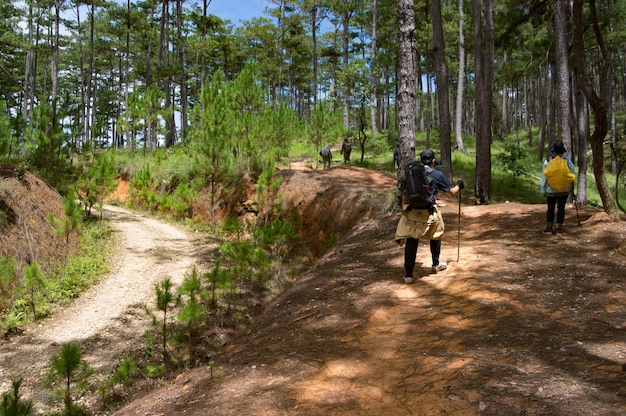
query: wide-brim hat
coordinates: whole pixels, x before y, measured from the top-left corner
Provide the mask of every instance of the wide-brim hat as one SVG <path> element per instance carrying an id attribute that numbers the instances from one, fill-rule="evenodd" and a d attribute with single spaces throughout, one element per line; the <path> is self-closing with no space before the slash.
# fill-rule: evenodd
<path id="1" fill-rule="evenodd" d="M 561 155 L 567 152 L 566 151 L 564 144 L 561 140 L 558 140 L 558 141 L 554 143 L 553 148 L 555 154 L 560 155 Z"/>

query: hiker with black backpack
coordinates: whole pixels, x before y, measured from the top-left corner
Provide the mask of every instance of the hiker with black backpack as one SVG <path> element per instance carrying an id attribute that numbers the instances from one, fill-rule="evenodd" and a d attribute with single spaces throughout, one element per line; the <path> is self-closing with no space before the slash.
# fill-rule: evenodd
<path id="1" fill-rule="evenodd" d="M 344 164 L 345 165 L 350 165 L 351 167 L 350 154 L 351 156 L 352 145 L 348 138 L 346 138 L 343 143 L 339 154 L 343 154 Z"/>
<path id="2" fill-rule="evenodd" d="M 436 273 L 447 268 L 447 262 L 440 261 L 441 245 L 441 239 L 445 230 L 443 218 L 436 205 L 436 195 L 439 190 L 451 196 L 455 195 L 465 187 L 463 181 L 459 180 L 454 187 L 450 186 L 442 171 L 435 169 L 436 161 L 434 151 L 427 149 L 421 152 L 419 161 L 410 162 L 399 174 L 398 187 L 398 204 L 402 209 L 402 214 L 396 230 L 395 239 L 397 243 L 405 245 L 404 257 L 405 283 L 413 283 L 413 269 L 415 264 L 419 240 L 430 240 L 430 249 L 432 261 L 432 272 Z"/>
<path id="3" fill-rule="evenodd" d="M 562 234 L 565 215 L 565 206 L 573 183 L 576 176 L 575 167 L 570 158 L 566 156 L 566 150 L 563 142 L 559 139 L 549 150 L 549 157 L 543 162 L 542 174 L 540 184 L 540 195 L 547 198 L 547 225 L 543 232 L 547 234 Z M 554 228 L 555 220 L 555 207 L 556 209 L 556 228 Z"/>

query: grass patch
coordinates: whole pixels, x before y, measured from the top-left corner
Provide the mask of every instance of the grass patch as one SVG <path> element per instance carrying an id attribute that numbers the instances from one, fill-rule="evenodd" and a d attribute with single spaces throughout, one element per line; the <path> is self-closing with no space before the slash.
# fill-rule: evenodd
<path id="1" fill-rule="evenodd" d="M 51 282 L 49 301 L 62 304 L 77 296 L 96 282 L 109 271 L 108 258 L 115 239 L 111 229 L 104 223 L 91 219 L 84 224 L 77 252 L 68 257 L 65 268 Z"/>
<path id="2" fill-rule="evenodd" d="M 0 303 L 4 305 L 4 309 L 0 315 L 0 331 L 7 333 L 17 332 L 26 325 L 36 319 L 42 318 L 51 314 L 55 306 L 68 304 L 73 299 L 96 282 L 110 270 L 107 260 L 114 242 L 113 234 L 109 227 L 92 219 L 83 224 L 77 251 L 69 255 L 64 265 L 50 275 L 47 276 L 40 271 L 32 271 L 33 274 L 40 273 L 36 286 L 27 275 L 14 281 L 13 272 L 5 273 L 0 281 L 1 285 L 7 286 L 7 282 L 12 282 L 12 296 Z M 5 259 L 7 269 L 12 263 Z"/>

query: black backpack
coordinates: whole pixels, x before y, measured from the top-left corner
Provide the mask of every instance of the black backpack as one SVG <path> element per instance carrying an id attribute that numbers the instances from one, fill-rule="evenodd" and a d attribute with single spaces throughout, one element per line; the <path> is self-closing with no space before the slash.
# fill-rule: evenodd
<path id="1" fill-rule="evenodd" d="M 432 205 L 430 198 L 432 186 L 432 179 L 427 169 L 424 164 L 418 161 L 414 161 L 407 164 L 405 168 L 406 198 L 410 207 L 420 209 L 430 208 Z"/>

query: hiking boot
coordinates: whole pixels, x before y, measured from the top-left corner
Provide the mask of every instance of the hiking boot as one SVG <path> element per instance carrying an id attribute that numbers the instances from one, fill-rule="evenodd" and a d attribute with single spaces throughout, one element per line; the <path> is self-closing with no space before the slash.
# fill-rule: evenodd
<path id="1" fill-rule="evenodd" d="M 404 281 L 406 284 L 410 284 L 414 282 L 414 279 L 411 277 L 406 276 L 404 279 Z"/>
<path id="2" fill-rule="evenodd" d="M 554 232 L 555 235 L 559 235 L 563 234 L 563 229 L 561 228 L 557 228 Z"/>
<path id="3" fill-rule="evenodd" d="M 543 230 L 543 233 L 547 234 L 551 234 L 553 233 L 553 229 L 550 227 L 548 227 Z"/>
<path id="4" fill-rule="evenodd" d="M 447 267 L 447 263 L 445 262 L 439 262 L 439 264 L 435 265 L 432 266 L 432 269 L 433 273 L 437 273 L 438 272 L 446 269 Z"/>

